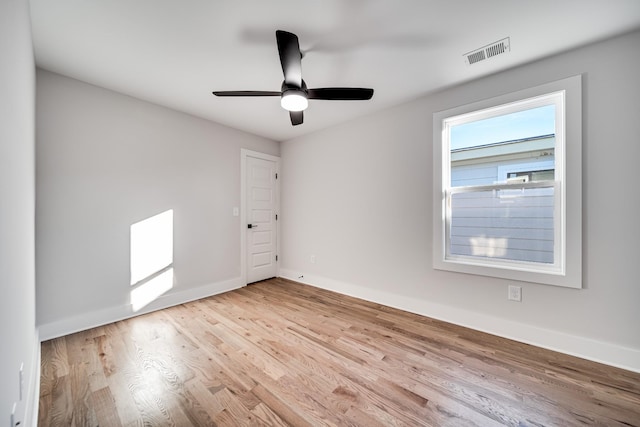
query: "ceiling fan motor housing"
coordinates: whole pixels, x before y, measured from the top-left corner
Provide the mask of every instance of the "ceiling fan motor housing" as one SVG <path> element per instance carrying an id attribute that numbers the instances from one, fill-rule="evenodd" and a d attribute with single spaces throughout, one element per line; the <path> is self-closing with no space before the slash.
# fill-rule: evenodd
<path id="1" fill-rule="evenodd" d="M 308 94 L 305 82 L 303 79 L 301 87 L 289 84 L 283 81 L 281 89 L 281 106 L 288 111 L 304 111 L 308 106 Z"/>

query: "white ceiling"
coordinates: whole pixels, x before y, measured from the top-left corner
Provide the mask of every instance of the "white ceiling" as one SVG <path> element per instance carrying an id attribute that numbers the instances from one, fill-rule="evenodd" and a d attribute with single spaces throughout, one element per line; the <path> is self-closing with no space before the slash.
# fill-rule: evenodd
<path id="1" fill-rule="evenodd" d="M 249 0 L 30 0 L 36 63 L 42 68 L 275 140 L 285 140 L 324 128 L 413 99 L 437 90 L 598 40 L 640 28 L 640 0 Z M 210 93 L 214 90 L 279 90 L 283 79 L 275 41 L 275 29 L 283 29 L 297 34 L 305 56 L 302 63 L 303 76 L 309 87 L 343 86 L 372 87 L 376 93 L 371 101 L 310 101 L 303 125 L 292 127 L 287 113 L 279 105 L 279 98 L 217 98 Z M 469 66 L 464 63 L 463 54 L 509 36 L 512 52 Z"/>

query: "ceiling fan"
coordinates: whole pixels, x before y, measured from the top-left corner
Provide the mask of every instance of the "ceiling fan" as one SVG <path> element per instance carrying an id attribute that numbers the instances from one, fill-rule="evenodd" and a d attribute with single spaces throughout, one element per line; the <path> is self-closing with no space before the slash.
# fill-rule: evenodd
<path id="1" fill-rule="evenodd" d="M 217 96 L 281 96 L 281 107 L 289 111 L 292 126 L 303 124 L 303 112 L 308 106 L 308 99 L 329 100 L 369 100 L 373 95 L 374 90 L 369 88 L 335 87 L 308 89 L 305 82 L 302 78 L 301 69 L 302 54 L 300 50 L 298 38 L 295 34 L 277 29 L 276 34 L 277 45 L 284 78 L 280 91 L 217 91 L 211 92 Z"/>

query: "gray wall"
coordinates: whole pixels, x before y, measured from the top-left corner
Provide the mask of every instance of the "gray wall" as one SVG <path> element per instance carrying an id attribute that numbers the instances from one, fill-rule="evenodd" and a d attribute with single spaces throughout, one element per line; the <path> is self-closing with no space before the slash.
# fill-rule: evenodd
<path id="1" fill-rule="evenodd" d="M 240 148 L 246 148 L 275 155 L 280 154 L 278 143 L 45 71 L 37 70 L 37 212 L 37 317 L 43 339 L 133 315 L 130 306 L 130 225 L 170 209 L 174 209 L 174 263 L 175 281 L 173 289 L 146 308 L 150 309 L 182 302 L 241 286 L 240 279 L 240 221 L 232 215 L 233 207 L 240 207 Z"/>
<path id="2" fill-rule="evenodd" d="M 525 341 L 640 371 L 640 282 L 637 269 L 640 237 L 640 191 L 634 190 L 637 179 L 637 161 L 640 156 L 638 108 L 640 86 L 638 82 L 640 31 L 582 48 L 443 91 L 336 128 L 282 143 L 283 253 L 281 275 L 308 283 Z M 432 113 L 578 74 L 583 74 L 583 289 L 579 290 L 521 282 L 523 302 L 507 301 L 507 286 L 513 281 L 433 270 L 432 265 L 433 178 L 432 169 Z"/>
<path id="3" fill-rule="evenodd" d="M 24 425 L 31 425 L 31 415 L 37 404 L 38 391 L 36 387 L 39 359 L 39 346 L 35 320 L 34 240 L 34 202 L 35 196 L 34 149 L 35 72 L 29 19 L 28 2 L 24 0 L 9 0 L 0 2 L 0 109 L 0 340 L 2 347 L 0 354 L 0 425 L 7 427 L 14 402 L 18 402 L 17 410 L 18 420 Z M 19 370 L 24 363 L 24 387 L 23 400 L 19 403 Z"/>

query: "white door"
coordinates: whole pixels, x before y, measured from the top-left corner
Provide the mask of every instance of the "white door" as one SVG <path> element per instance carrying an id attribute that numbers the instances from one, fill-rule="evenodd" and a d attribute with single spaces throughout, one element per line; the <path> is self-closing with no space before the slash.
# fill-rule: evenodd
<path id="1" fill-rule="evenodd" d="M 246 212 L 247 284 L 277 276 L 277 190 L 277 161 L 261 158 L 246 156 Z"/>

